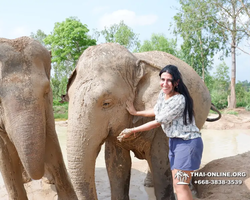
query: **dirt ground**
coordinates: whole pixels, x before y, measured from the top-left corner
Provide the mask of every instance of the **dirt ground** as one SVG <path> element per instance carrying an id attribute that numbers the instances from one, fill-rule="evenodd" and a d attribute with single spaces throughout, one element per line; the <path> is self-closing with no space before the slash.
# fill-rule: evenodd
<path id="1" fill-rule="evenodd" d="M 234 109 L 226 109 L 221 113 L 239 113 L 237 114 L 222 114 L 222 115 L 221 119 L 215 122 L 206 122 L 203 128 L 206 129 L 226 130 L 233 129 L 250 129 L 250 111 L 245 110 L 245 108 L 238 108 Z M 213 117 L 213 115 L 210 116 Z"/>
<path id="2" fill-rule="evenodd" d="M 244 153 L 211 161 L 198 171 L 200 174 L 193 178 L 193 184 L 196 191 L 196 197 L 193 199 L 200 200 L 206 200 L 210 199 L 217 200 L 233 200 L 238 199 L 245 200 L 250 199 L 250 151 Z M 239 108 L 232 110 L 226 110 L 223 112 L 232 113 L 233 111 L 238 113 L 237 115 L 229 114 L 222 114 L 222 118 L 216 122 L 206 122 L 203 129 L 224 130 L 250 130 L 250 111 L 247 111 L 243 108 Z M 130 200 L 155 200 L 153 188 L 148 188 L 143 186 L 143 181 L 146 175 L 147 167 L 146 161 L 133 158 L 132 171 L 130 190 Z M 103 151 L 101 151 L 97 159 L 96 172 L 96 184 L 98 196 L 98 199 L 103 200 L 110 200 L 110 192 L 109 183 L 105 167 Z M 55 189 L 54 185 L 49 185 L 40 180 L 26 184 L 25 186 L 28 193 L 29 199 L 34 200 L 46 199 L 47 200 L 54 200 L 58 198 Z M 2 180 L 0 178 L 0 200 L 9 200 Z M 230 174 L 236 177 L 212 177 L 208 176 L 210 172 L 223 173 L 232 173 Z M 57 126 L 62 128 L 68 125 L 66 122 L 56 122 Z M 63 154 L 66 155 L 65 140 L 62 143 Z M 237 181 L 242 181 L 242 184 L 236 184 Z M 235 175 L 235 173 L 241 173 L 241 177 L 239 174 Z M 246 143 L 250 143 L 250 141 L 245 141 Z M 200 175 L 204 175 L 205 172 L 205 177 Z"/>

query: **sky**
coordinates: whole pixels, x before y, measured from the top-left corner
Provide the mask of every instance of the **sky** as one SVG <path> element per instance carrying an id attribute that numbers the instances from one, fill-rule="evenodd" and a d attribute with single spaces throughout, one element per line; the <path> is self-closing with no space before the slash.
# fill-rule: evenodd
<path id="1" fill-rule="evenodd" d="M 11 39 L 23 36 L 30 36 L 31 32 L 36 33 L 38 29 L 42 30 L 46 35 L 52 33 L 56 22 L 63 22 L 67 18 L 72 17 L 76 17 L 80 20 L 82 24 L 86 24 L 89 30 L 90 35 L 94 33 L 94 29 L 100 31 L 106 26 L 107 27 L 113 24 L 118 24 L 121 20 L 133 30 L 133 32 L 139 35 L 139 39 L 141 43 L 145 40 L 150 40 L 152 33 L 163 34 L 168 38 L 174 38 L 170 24 L 174 23 L 173 18 L 178 11 L 179 4 L 177 0 L 121 0 L 107 0 L 103 1 L 99 0 L 54 0 L 50 1 L 46 0 L 32 0 L 0 0 L 0 6 L 1 10 L 0 15 L 0 37 Z M 236 58 L 237 67 L 236 72 L 236 81 L 241 81 L 248 80 L 250 83 L 250 55 L 239 53 Z M 225 61 L 230 70 L 229 76 L 231 76 L 231 57 L 225 59 Z M 215 69 L 215 67 L 222 62 L 217 58 L 215 58 L 213 70 L 211 72 L 212 76 Z M 240 46 L 249 52 L 250 47 L 247 47 L 244 43 Z M 98 43 L 102 42 L 100 37 Z"/>

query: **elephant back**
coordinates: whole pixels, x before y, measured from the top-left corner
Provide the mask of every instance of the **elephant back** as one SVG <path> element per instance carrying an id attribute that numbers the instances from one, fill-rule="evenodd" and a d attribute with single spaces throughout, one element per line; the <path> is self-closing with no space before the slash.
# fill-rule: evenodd
<path id="1" fill-rule="evenodd" d="M 145 60 L 151 63 L 153 63 L 157 66 L 159 66 L 159 72 L 164 67 L 169 64 L 177 66 L 182 75 L 183 81 L 187 87 L 193 99 L 194 105 L 194 109 L 196 124 L 199 129 L 201 129 L 205 122 L 207 118 L 211 105 L 211 98 L 208 90 L 204 83 L 200 77 L 193 68 L 183 61 L 170 54 L 164 52 L 158 51 L 150 51 L 152 52 L 134 53 L 134 54 L 138 59 Z"/>

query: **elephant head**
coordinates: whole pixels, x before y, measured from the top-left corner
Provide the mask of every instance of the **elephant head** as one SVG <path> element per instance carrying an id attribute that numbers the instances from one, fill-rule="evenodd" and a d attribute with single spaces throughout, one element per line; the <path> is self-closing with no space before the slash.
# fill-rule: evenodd
<path id="1" fill-rule="evenodd" d="M 128 199 L 131 162 L 129 151 L 132 150 L 136 156 L 142 159 L 147 159 L 152 168 L 154 158 L 158 156 L 162 156 L 162 162 L 164 170 L 162 174 L 154 178 L 155 183 L 157 178 L 161 179 L 158 183 L 159 188 L 165 186 L 161 191 L 155 188 L 155 192 L 158 199 L 163 198 L 173 199 L 171 175 L 167 159 L 167 151 L 166 138 L 161 129 L 157 129 L 157 135 L 154 131 L 142 134 L 136 138 L 137 142 L 129 141 L 120 144 L 116 138 L 123 129 L 144 123 L 151 119 L 144 119 L 134 118 L 126 111 L 126 100 L 133 101 L 136 109 L 141 110 L 152 108 L 156 102 L 160 90 L 159 81 L 159 72 L 161 68 L 168 64 L 173 63 L 177 65 L 183 73 L 184 79 L 188 84 L 192 96 L 194 97 L 195 109 L 198 125 L 200 127 L 204 124 L 211 105 L 209 93 L 202 81 L 192 68 L 185 63 L 170 55 L 162 52 L 150 52 L 143 54 L 133 54 L 123 47 L 117 44 L 108 43 L 90 47 L 82 54 L 75 69 L 70 77 L 65 98 L 69 100 L 68 132 L 67 147 L 68 163 L 71 179 L 79 199 L 97 199 L 94 174 L 95 170 L 95 161 L 102 145 L 105 141 L 105 159 L 111 187 L 111 199 Z M 163 154 L 155 155 L 150 154 L 151 150 L 157 146 L 163 151 Z M 157 144 L 153 145 L 155 137 L 162 136 Z"/>
<path id="2" fill-rule="evenodd" d="M 1 169 L 7 189 L 11 197 L 23 199 L 27 198 L 22 185 L 21 171 L 22 165 L 30 178 L 35 179 L 40 179 L 44 174 L 45 167 L 51 173 L 55 181 L 59 196 L 65 191 L 69 192 L 69 196 L 74 197 L 74 192 L 67 174 L 55 129 L 52 104 L 52 92 L 50 84 L 51 55 L 39 42 L 27 37 L 23 37 L 12 40 L 0 38 L 0 108 L 1 116 L 0 127 Z"/>

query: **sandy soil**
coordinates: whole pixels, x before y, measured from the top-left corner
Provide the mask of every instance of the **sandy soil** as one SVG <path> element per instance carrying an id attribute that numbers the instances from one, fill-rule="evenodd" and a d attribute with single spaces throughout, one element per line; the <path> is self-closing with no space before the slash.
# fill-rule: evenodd
<path id="1" fill-rule="evenodd" d="M 233 129 L 250 129 L 250 111 L 246 111 L 245 108 L 238 108 L 234 109 L 227 109 L 222 112 L 229 113 L 235 112 L 239 114 L 236 115 L 232 114 L 222 114 L 222 115 L 221 119 L 215 122 L 206 122 L 203 128 L 206 129 L 226 130 Z"/>
<path id="2" fill-rule="evenodd" d="M 231 200 L 239 199 L 243 200 L 250 199 L 250 151 L 229 157 L 213 160 L 200 169 L 199 172 L 203 172 L 207 175 L 212 172 L 229 172 L 233 173 L 243 172 L 244 177 L 207 177 L 197 176 L 193 178 L 193 185 L 197 192 L 195 199 Z M 130 200 L 155 200 L 153 188 L 148 188 L 143 186 L 143 182 L 146 175 L 147 165 L 145 160 L 139 160 L 131 155 L 133 159 L 131 180 L 130 189 Z M 250 112 L 238 107 L 238 109 L 233 110 L 239 113 L 238 115 L 226 114 L 222 114 L 222 118 L 216 122 L 206 122 L 203 128 L 209 130 L 243 130 L 250 129 Z M 103 149 L 97 159 L 96 170 L 96 186 L 99 200 L 110 200 L 110 192 L 109 183 L 105 167 L 104 154 L 103 156 Z M 57 195 L 54 186 L 47 184 L 41 180 L 33 181 L 31 183 L 25 184 L 26 189 L 30 200 L 38 200 L 42 199 L 51 200 L 57 199 Z M 0 200 L 9 200 L 2 180 L 0 178 Z M 60 138 L 64 138 L 60 142 L 63 150 L 63 154 L 66 155 L 66 139 L 59 135 Z M 57 122 L 57 128 L 64 128 L 67 126 L 67 122 Z M 223 183 L 212 184 L 204 181 L 214 181 L 216 180 L 223 180 Z M 233 180 L 238 180 L 243 181 L 241 185 L 232 184 L 232 179 Z M 194 182 L 199 180 L 204 182 L 202 185 Z M 246 132 L 250 135 L 250 131 Z M 244 141 L 248 143 L 250 141 Z M 228 184 L 230 180 L 231 184 Z"/>

